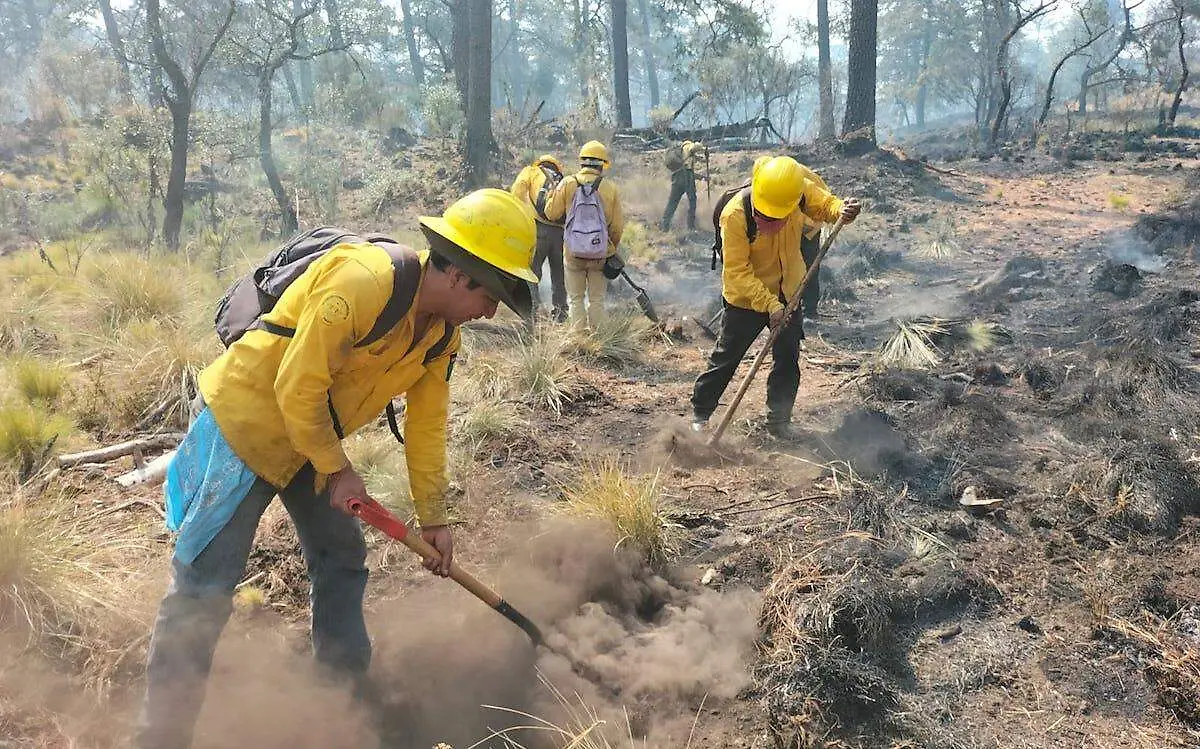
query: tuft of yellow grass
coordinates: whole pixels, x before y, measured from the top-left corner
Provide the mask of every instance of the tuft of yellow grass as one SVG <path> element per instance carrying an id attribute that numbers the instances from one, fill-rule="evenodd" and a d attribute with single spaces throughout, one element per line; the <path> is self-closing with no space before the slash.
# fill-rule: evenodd
<path id="1" fill-rule="evenodd" d="M 559 416 L 564 405 L 582 394 L 583 383 L 577 371 L 577 362 L 566 339 L 544 330 L 539 330 L 531 336 L 519 338 L 516 342 L 473 355 L 467 365 L 468 376 L 475 381 L 485 399 L 516 400 L 537 409 L 547 409 Z"/>
<path id="2" fill-rule="evenodd" d="M 1121 212 L 1125 212 L 1129 208 L 1130 202 L 1130 197 L 1122 193 L 1113 191 L 1108 194 L 1108 201 L 1111 207 Z"/>
<path id="3" fill-rule="evenodd" d="M 73 426 L 67 419 L 51 412 L 41 405 L 25 403 L 0 404 L 0 461 L 22 481 L 32 475 L 48 458 L 59 441 L 71 432 Z"/>
<path id="4" fill-rule="evenodd" d="M 564 502 L 557 509 L 568 516 L 600 521 L 610 527 L 617 540 L 617 546 L 629 546 L 639 550 L 653 567 L 662 568 L 678 554 L 681 535 L 679 527 L 669 519 L 661 474 L 634 475 L 617 459 L 612 457 L 583 463 L 574 482 L 563 489 Z"/>
<path id="5" fill-rule="evenodd" d="M 67 370 L 58 364 L 30 357 L 21 357 L 12 364 L 10 370 L 18 391 L 29 401 L 50 405 L 58 400 L 67 381 Z"/>
<path id="6" fill-rule="evenodd" d="M 899 322 L 895 333 L 880 347 L 876 354 L 876 362 L 883 367 L 894 367 L 912 369 L 928 369 L 937 365 L 940 360 L 937 348 L 932 342 L 930 336 L 945 333 L 945 330 L 934 323 Z"/>
<path id="7" fill-rule="evenodd" d="M 567 349 L 572 355 L 620 368 L 642 361 L 646 350 L 656 334 L 657 327 L 643 315 L 614 314 L 608 316 L 593 328 L 573 327 L 569 329 L 565 343 Z"/>
<path id="8" fill-rule="evenodd" d="M 113 254 L 98 261 L 88 269 L 94 313 L 111 330 L 117 330 L 132 320 L 152 320 L 177 321 L 182 317 L 189 294 L 186 274 L 166 267 L 162 263 L 137 255 L 125 254 L 121 255 Z"/>
<path id="9" fill-rule="evenodd" d="M 929 241 L 918 249 L 917 254 L 928 259 L 945 259 L 951 257 L 960 250 L 957 238 L 957 226 L 953 217 L 948 217 L 935 224 Z"/>

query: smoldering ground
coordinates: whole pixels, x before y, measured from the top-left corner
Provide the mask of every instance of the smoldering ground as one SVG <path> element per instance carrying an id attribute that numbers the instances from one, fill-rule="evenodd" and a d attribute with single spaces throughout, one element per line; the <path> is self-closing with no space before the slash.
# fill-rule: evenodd
<path id="1" fill-rule="evenodd" d="M 502 746 L 501 732 L 529 747 L 565 746 L 561 732 L 519 728 L 547 721 L 570 733 L 588 728 L 578 722 L 606 721 L 594 731 L 609 732 L 614 744 L 631 734 L 651 747 L 677 745 L 702 699 L 733 698 L 747 684 L 756 628 L 757 594 L 748 590 L 694 592 L 653 572 L 635 553 L 618 548 L 610 532 L 573 521 L 558 520 L 516 533 L 506 542 L 503 568 L 483 575 L 517 608 L 543 627 L 552 646 L 571 659 L 534 648 L 522 632 L 449 581 L 428 581 L 402 597 L 373 602 L 367 615 L 375 646 L 372 673 L 379 709 L 372 713 L 354 702 L 343 687 L 329 682 L 315 671 L 299 633 L 258 626 L 232 626 L 221 642 L 198 734 L 197 747 L 242 747 L 292 749 L 377 746 L 392 749 L 426 749 L 441 741 L 457 748 Z"/>

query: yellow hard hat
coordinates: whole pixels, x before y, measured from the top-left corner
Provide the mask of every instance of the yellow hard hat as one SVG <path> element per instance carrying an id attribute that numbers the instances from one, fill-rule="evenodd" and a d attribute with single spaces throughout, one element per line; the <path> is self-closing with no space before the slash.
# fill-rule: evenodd
<path id="1" fill-rule="evenodd" d="M 751 198 L 754 209 L 768 217 L 778 219 L 785 218 L 798 208 L 803 189 L 804 178 L 800 164 L 790 157 L 772 157 L 760 166 L 757 163 L 752 177 Z"/>
<path id="2" fill-rule="evenodd" d="M 538 283 L 538 278 L 531 269 L 536 238 L 534 219 L 530 210 L 509 192 L 494 188 L 487 188 L 472 192 L 449 206 L 440 217 L 421 217 L 419 221 L 427 237 L 435 249 L 471 278 L 482 285 L 518 314 L 528 314 L 530 292 L 526 283 Z"/>
<path id="3" fill-rule="evenodd" d="M 579 153 L 579 160 L 598 160 L 602 161 L 607 165 L 610 161 L 608 148 L 601 142 L 593 140 L 583 145 Z"/>
<path id="4" fill-rule="evenodd" d="M 534 165 L 548 164 L 552 165 L 560 172 L 564 171 L 563 165 L 553 154 L 543 154 L 537 158 Z"/>
<path id="5" fill-rule="evenodd" d="M 772 160 L 773 157 L 769 156 L 760 156 L 755 161 L 752 168 L 752 178 L 757 175 L 761 167 L 768 162 Z"/>

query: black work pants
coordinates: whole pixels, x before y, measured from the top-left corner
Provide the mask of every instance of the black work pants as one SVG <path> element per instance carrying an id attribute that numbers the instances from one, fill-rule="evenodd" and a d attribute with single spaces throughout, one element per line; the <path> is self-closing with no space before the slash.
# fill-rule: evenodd
<path id="1" fill-rule="evenodd" d="M 819 268 L 818 273 L 814 274 L 805 289 L 802 300 L 801 308 L 805 317 L 813 318 L 817 317 L 817 309 L 820 299 Z M 812 238 L 802 235 L 801 244 L 801 253 L 807 267 L 811 267 L 811 264 L 818 254 L 821 246 L 821 233 L 817 232 Z"/>
<path id="2" fill-rule="evenodd" d="M 707 420 L 716 409 L 721 397 L 753 342 L 768 323 L 769 318 L 767 314 L 731 305 L 723 299 L 724 315 L 716 346 L 709 358 L 708 369 L 696 380 L 692 398 L 693 413 L 697 420 Z M 801 314 L 795 313 L 790 319 L 774 343 L 772 350 L 772 367 L 767 382 L 767 395 L 768 423 L 779 424 L 790 422 L 800 380 L 799 359 L 799 348 L 804 335 Z"/>
<path id="3" fill-rule="evenodd" d="M 552 293 L 552 301 L 554 316 L 560 321 L 565 320 L 568 306 L 566 289 L 563 251 L 564 241 L 564 227 L 543 223 L 539 220 L 536 224 L 536 238 L 535 252 L 532 269 L 537 276 L 541 279 L 545 263 L 549 261 Z M 536 283 L 532 287 L 532 294 L 535 308 L 541 305 L 540 292 Z"/>
<path id="4" fill-rule="evenodd" d="M 696 211 L 697 197 L 696 176 L 692 170 L 684 168 L 678 170 L 672 175 L 670 195 L 659 227 L 665 232 L 669 229 L 675 212 L 682 197 L 686 195 L 688 199 L 687 225 L 689 230 L 696 230 Z"/>

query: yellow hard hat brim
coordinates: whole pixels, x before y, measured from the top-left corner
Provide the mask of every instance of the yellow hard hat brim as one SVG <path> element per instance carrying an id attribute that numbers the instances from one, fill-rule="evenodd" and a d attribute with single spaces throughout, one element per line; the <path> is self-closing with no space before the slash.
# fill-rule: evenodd
<path id="1" fill-rule="evenodd" d="M 795 211 L 799 205 L 799 201 L 786 206 L 769 202 L 756 198 L 752 195 L 752 203 L 754 210 L 772 219 L 781 219 L 785 218 Z"/>
<path id="2" fill-rule="evenodd" d="M 489 266 L 529 283 L 538 283 L 539 279 L 530 267 L 524 266 L 495 265 L 485 260 L 474 252 L 470 242 L 456 229 L 442 217 L 419 217 L 420 224 L 451 242 Z"/>

